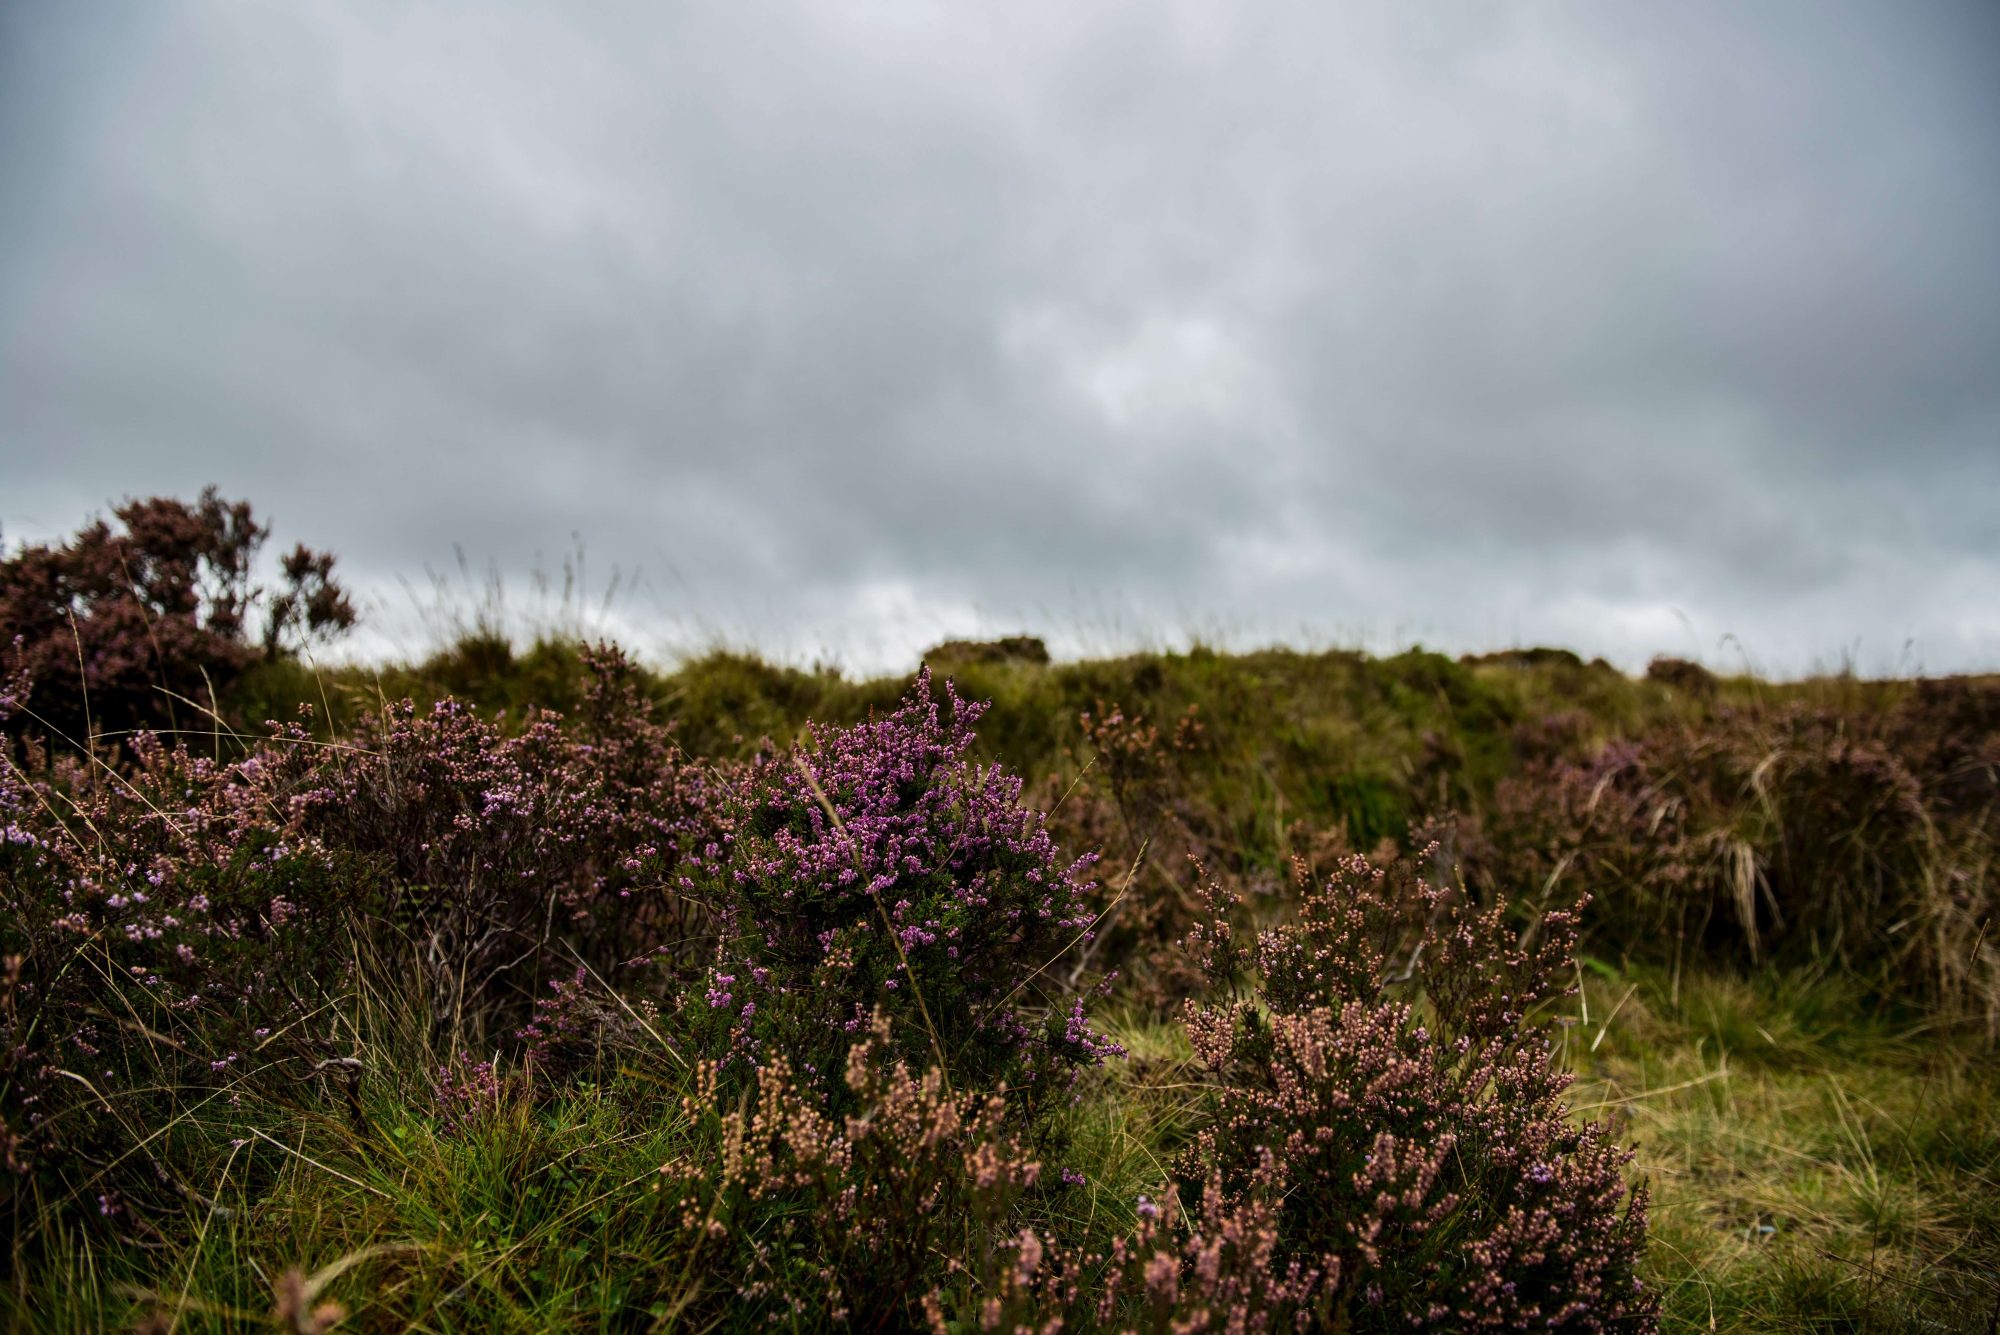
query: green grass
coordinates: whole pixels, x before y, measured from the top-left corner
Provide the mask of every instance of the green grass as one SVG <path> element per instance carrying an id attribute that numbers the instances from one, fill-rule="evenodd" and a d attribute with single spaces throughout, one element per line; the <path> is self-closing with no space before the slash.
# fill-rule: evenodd
<path id="1" fill-rule="evenodd" d="M 47 1260 L 12 1322 L 40 1329 L 127 1328 L 150 1316 L 191 1331 L 260 1327 L 271 1312 L 278 1280 L 288 1269 L 319 1277 L 320 1298 L 341 1302 L 351 1328 L 453 1331 L 640 1329 L 703 1278 L 689 1271 L 686 1242 L 648 1188 L 661 1166 L 692 1148 L 674 1099 L 652 1099 L 643 1087 L 617 1084 L 572 1091 L 545 1105 L 510 1100 L 473 1135 L 447 1134 L 418 1100 L 371 1090 L 364 1129 L 305 1116 L 225 1151 L 201 1189 L 212 1204 L 194 1203 L 155 1249 L 99 1254 L 83 1239 L 48 1239 Z"/>
<path id="2" fill-rule="evenodd" d="M 1622 1118 L 1653 1192 L 1648 1274 L 1664 1293 L 1668 1331 L 1984 1331 L 2000 1298 L 2000 1076 L 1982 1049 L 1877 1012 L 1848 983 L 1789 972 L 1755 978 L 1591 968 L 1563 1037 L 1579 1114 Z M 297 1116 L 234 1148 L 226 1119 L 213 1125 L 201 1190 L 219 1209 L 193 1203 L 152 1248 L 101 1253 L 84 1237 L 40 1239 L 46 1259 L 26 1292 L 0 1296 L 8 1323 L 38 1329 L 130 1328 L 150 1315 L 191 1331 L 263 1328 L 284 1272 L 325 1276 L 319 1297 L 343 1304 L 349 1329 L 584 1331 L 673 1328 L 682 1303 L 720 1295 L 650 1186 L 664 1162 L 713 1152 L 680 1113 L 678 1087 L 629 1068 L 539 1105 L 515 1098 L 472 1136 L 441 1129 L 421 1093 L 375 1077 L 366 1083 L 362 1125 L 329 1116 Z M 1087 1184 L 1035 1206 L 1067 1236 L 1103 1239 L 1130 1225 L 1136 1196 L 1156 1189 L 1198 1119 L 1204 1091 L 1178 1025 L 1132 1014 L 1110 1024 L 1132 1059 L 1109 1070 L 1072 1117 L 1061 1162 L 1083 1168 Z"/>
<path id="3" fill-rule="evenodd" d="M 2000 1306 L 2000 1071 L 1981 1044 L 1932 1032 L 1911 1016 L 1881 1012 L 1848 980 L 1791 972 L 1745 977 L 1591 972 L 1565 1042 L 1579 1111 L 1614 1112 L 1626 1119 L 1654 1193 L 1649 1268 L 1666 1297 L 1666 1329 L 1765 1331 L 1984 1331 Z"/>

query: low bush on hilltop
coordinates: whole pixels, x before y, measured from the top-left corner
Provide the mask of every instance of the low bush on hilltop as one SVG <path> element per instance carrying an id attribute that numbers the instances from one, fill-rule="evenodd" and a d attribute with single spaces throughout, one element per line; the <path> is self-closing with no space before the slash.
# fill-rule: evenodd
<path id="1" fill-rule="evenodd" d="M 41 730 L 83 745 L 87 734 L 122 736 L 133 727 L 210 729 L 209 708 L 252 664 L 353 627 L 357 614 L 333 573 L 333 557 L 298 546 L 282 560 L 276 588 L 257 584 L 252 566 L 270 530 L 256 521 L 247 502 L 224 502 L 211 487 L 193 505 L 166 497 L 126 503 L 116 509 L 117 529 L 99 520 L 63 544 L 28 544 L 0 560 L 0 625 L 27 675 L 28 695 L 16 701 L 9 731 Z M 261 634 L 252 621 L 261 603 Z"/>

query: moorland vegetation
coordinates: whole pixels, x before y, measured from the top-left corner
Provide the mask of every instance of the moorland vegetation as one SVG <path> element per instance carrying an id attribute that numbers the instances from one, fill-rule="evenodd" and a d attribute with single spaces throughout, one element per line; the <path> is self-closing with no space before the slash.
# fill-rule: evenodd
<path id="1" fill-rule="evenodd" d="M 1991 933 L 2000 795 L 2000 679 L 1762 681 L 1663 658 L 1641 679 L 1555 649 L 1485 655 L 1172 651 L 1065 664 L 1028 639 L 941 645 L 911 677 L 861 681 L 722 651 L 658 670 L 599 643 L 514 643 L 489 625 L 411 664 L 317 668 L 297 651 L 354 623 L 330 557 L 298 548 L 268 588 L 252 578 L 264 526 L 214 495 L 133 503 L 68 540 L 0 555 L 0 1212 L 8 1222 L 0 1310 L 17 1329 L 239 1329 L 1632 1330 L 1983 1330 L 2000 1318 L 2000 946 Z"/>

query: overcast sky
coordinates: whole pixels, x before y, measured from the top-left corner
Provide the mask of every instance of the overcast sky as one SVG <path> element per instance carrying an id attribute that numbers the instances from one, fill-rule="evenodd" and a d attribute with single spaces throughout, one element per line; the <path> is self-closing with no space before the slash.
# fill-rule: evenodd
<path id="1" fill-rule="evenodd" d="M 210 481 L 257 504 L 278 536 L 335 550 L 372 612 L 374 649 L 409 640 L 432 572 L 500 570 L 522 622 L 555 615 L 527 590 L 582 539 L 592 620 L 659 654 L 716 638 L 866 670 L 903 667 L 943 635 L 1036 631 L 1063 653 L 1209 640 L 1470 649 L 1553 642 L 1633 666 L 1662 651 L 1790 673 L 1851 658 L 1871 672 L 2000 666 L 2000 4 L 1970 3 L 1043 3 L 330 3 L 0 4 L 0 540 L 50 540 L 127 495 L 191 494 Z"/>

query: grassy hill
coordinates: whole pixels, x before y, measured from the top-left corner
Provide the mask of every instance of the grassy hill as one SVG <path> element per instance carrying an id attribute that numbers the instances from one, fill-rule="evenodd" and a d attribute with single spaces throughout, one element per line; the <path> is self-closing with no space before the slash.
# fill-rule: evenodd
<path id="1" fill-rule="evenodd" d="M 944 646 L 929 666 L 986 711 L 949 795 L 928 807 L 916 765 L 874 808 L 843 786 L 842 748 L 943 746 L 888 731 L 915 678 L 858 681 L 719 653 L 666 670 L 592 664 L 574 645 L 472 638 L 422 664 L 316 672 L 284 658 L 259 663 L 182 732 L 192 755 L 79 762 L 16 746 L 10 893 L 33 908 L 10 933 L 9 1021 L 19 1050 L 0 1101 L 10 1129 L 8 1321 L 22 1328 L 628 1329 L 1066 1321 L 1068 1330 L 1290 1312 L 1359 1331 L 1474 1293 L 1507 1201 L 1550 1211 L 1603 1256 L 1559 1277 L 1517 1245 L 1492 1281 L 1564 1295 L 1588 1276 L 1622 1275 L 1616 1203 L 1536 1194 L 1499 1140 L 1563 1136 L 1509 1080 L 1457 1068 L 1448 1035 L 1576 1077 L 1555 1113 L 1637 1157 L 1589 1179 L 1590 1143 L 1548 1152 L 1557 1177 L 1650 1187 L 1637 1275 L 1666 1329 L 1985 1330 L 2000 1311 L 2000 950 L 1989 936 L 2000 776 L 2000 680 L 1758 682 L 1664 662 L 1642 680 L 1556 650 L 1484 656 L 1192 652 L 1049 664 L 1031 643 Z M 843 920 L 798 859 L 871 819 L 943 821 L 947 864 L 1005 823 L 1007 773 L 1063 854 L 1102 853 L 1077 901 L 1089 931 L 1038 936 L 1031 900 L 984 944 L 959 877 L 921 923 L 888 897 Z M 1394 1049 L 1454 1092 L 1409 1123 L 1343 1109 L 1371 1050 L 1312 1116 L 1271 1111 L 1287 1050 L 1323 1075 L 1341 1000 L 1408 1012 Z M 1306 1140 L 1347 1142 L 1396 1127 L 1406 1154 L 1461 1147 L 1428 1170 L 1455 1193 L 1388 1214 Z M 870 984 L 890 1027 L 827 1038 L 799 992 L 756 992 L 731 969 L 746 930 L 745 961 L 837 990 L 896 939 Z M 211 974 L 184 980 L 130 896 L 153 868 L 174 901 L 244 906 L 197 948 Z M 1366 975 L 1359 991 L 1288 1002 L 1300 959 L 1342 958 Z M 987 885 L 1057 885 L 1057 864 L 1015 842 L 995 851 Z M 1306 1135 L 1279 1156 L 1290 1187 L 1262 1196 L 1248 1123 Z M 1596 1298 L 1562 1319 L 1575 1328 L 1645 1329 L 1648 1310 Z M 927 938 L 963 927 L 966 954 L 930 972 Z M 1216 962 L 1260 928 L 1279 933 L 1257 961 Z M 988 958 L 1018 971 L 1005 997 L 977 991 Z M 1350 1278 L 1285 1270 L 1303 1256 Z M 303 720 L 269 743 L 262 720 Z"/>

